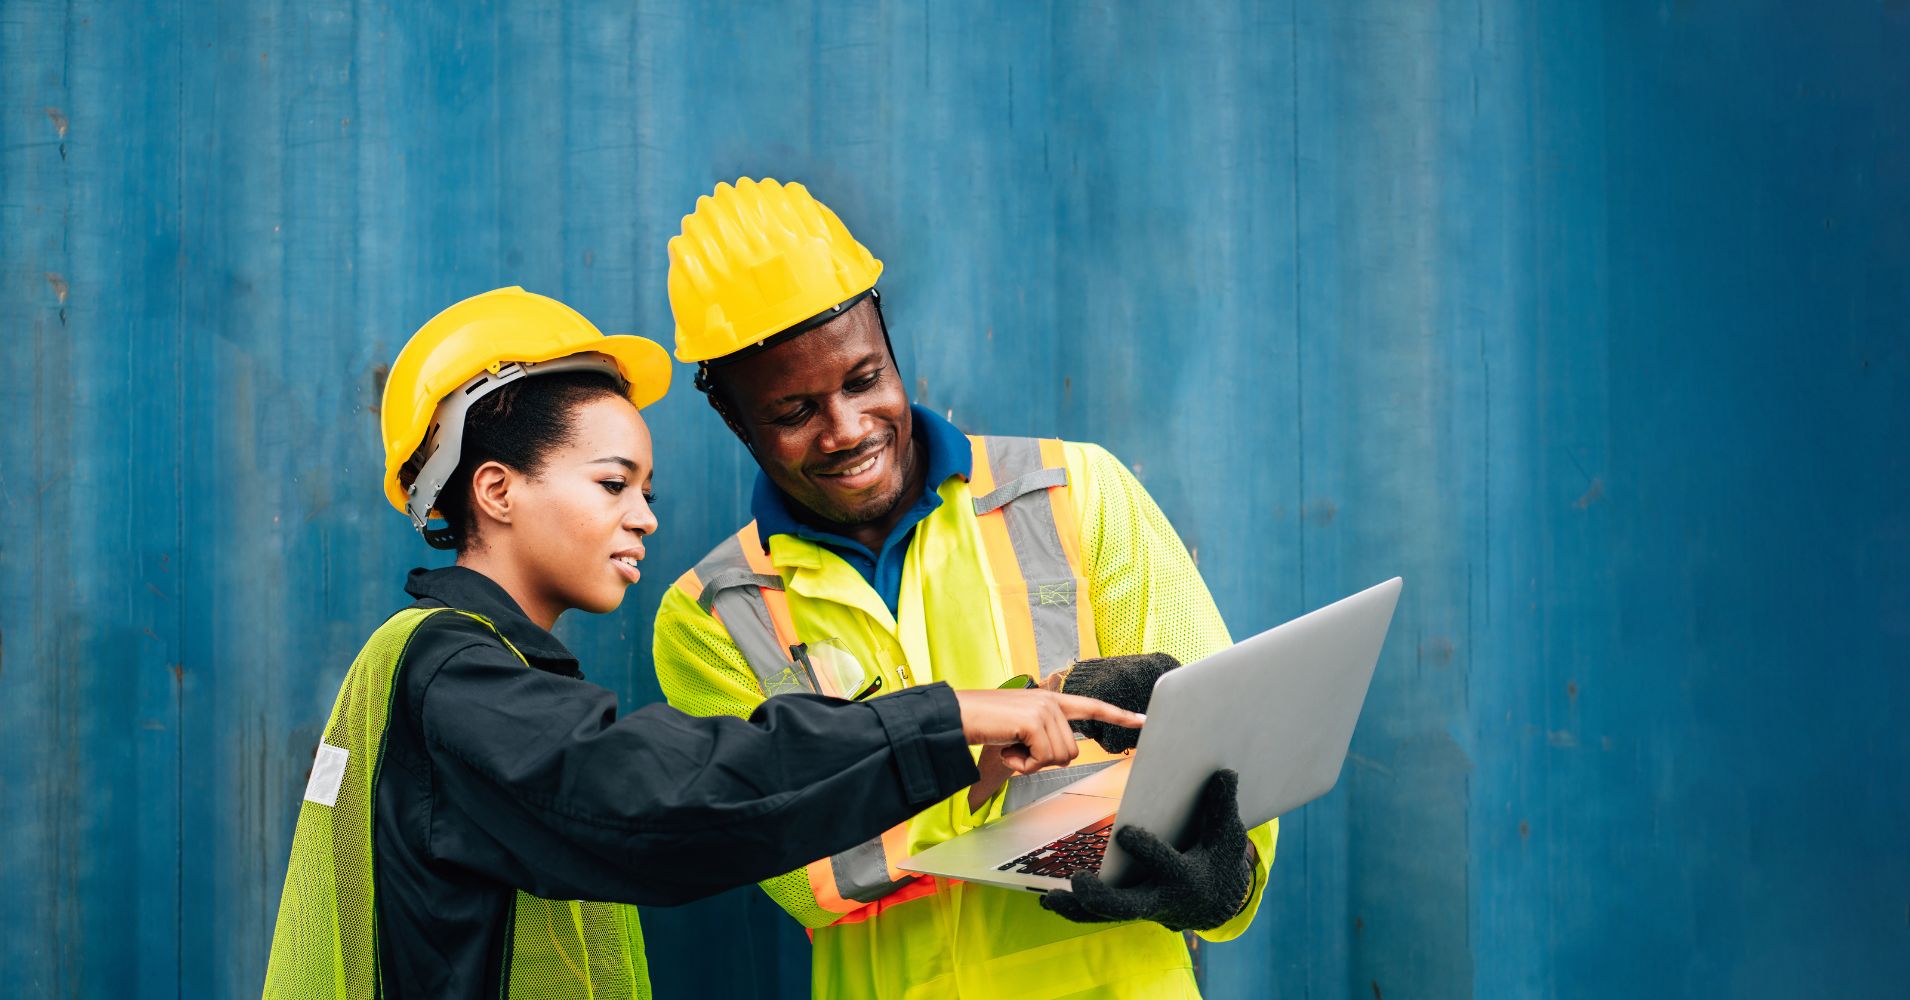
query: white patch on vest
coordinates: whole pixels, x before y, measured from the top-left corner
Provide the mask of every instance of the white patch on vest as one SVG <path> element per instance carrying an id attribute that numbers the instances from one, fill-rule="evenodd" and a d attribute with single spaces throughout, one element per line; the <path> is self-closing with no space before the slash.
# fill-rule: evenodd
<path id="1" fill-rule="evenodd" d="M 321 742 L 318 747 L 305 794 L 305 800 L 329 807 L 334 806 L 340 791 L 349 755 L 347 750 Z"/>

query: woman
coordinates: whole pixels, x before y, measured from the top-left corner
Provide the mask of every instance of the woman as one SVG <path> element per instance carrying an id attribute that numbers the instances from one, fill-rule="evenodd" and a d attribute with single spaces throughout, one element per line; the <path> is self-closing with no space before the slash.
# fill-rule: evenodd
<path id="1" fill-rule="evenodd" d="M 651 443 L 639 409 L 663 397 L 671 374 L 664 350 L 642 337 L 607 337 L 567 305 L 509 287 L 458 302 L 419 329 L 393 364 L 382 409 L 387 494 L 433 546 L 457 550 L 455 566 L 412 572 L 405 589 L 417 600 L 374 632 L 348 673 L 314 762 L 297 828 L 264 991 L 268 997 L 648 996 L 635 904 L 675 904 L 774 875 L 857 844 L 976 780 L 971 744 L 1000 744 L 1020 772 L 1073 758 L 1072 717 L 1136 726 L 1140 718 L 1095 701 L 1041 692 L 960 692 L 933 684 L 860 704 L 807 696 L 770 698 L 751 719 L 691 717 L 659 704 L 619 717 L 614 695 L 583 680 L 576 661 L 550 631 L 566 609 L 612 612 L 635 580 L 657 520 L 650 507 Z"/>

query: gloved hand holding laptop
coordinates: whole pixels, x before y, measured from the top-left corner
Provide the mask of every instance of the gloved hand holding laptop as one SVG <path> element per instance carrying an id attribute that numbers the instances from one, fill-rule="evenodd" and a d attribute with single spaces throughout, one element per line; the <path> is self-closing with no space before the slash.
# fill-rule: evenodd
<path id="1" fill-rule="evenodd" d="M 1145 713 L 1155 684 L 1164 673 L 1180 665 L 1174 657 L 1165 653 L 1142 654 L 1082 660 L 1066 670 L 1052 675 L 1040 685 L 1053 690 L 1100 700 L 1135 713 Z M 1109 752 L 1123 752 L 1135 748 L 1139 738 L 1139 730 L 1121 727 L 1097 720 L 1083 720 L 1072 723 L 1073 730 L 1093 739 Z"/>
<path id="2" fill-rule="evenodd" d="M 1129 888 L 1110 887 L 1092 872 L 1077 872 L 1071 879 L 1072 891 L 1051 891 L 1041 897 L 1041 906 L 1075 922 L 1151 920 L 1175 931 L 1208 930 L 1220 926 L 1240 912 L 1250 898 L 1255 868 L 1246 831 L 1237 811 L 1238 773 L 1224 768 L 1211 775 L 1196 808 L 1196 841 L 1184 852 L 1144 829 L 1129 826 L 1116 832 L 1117 843 L 1133 857 L 1144 878 Z"/>

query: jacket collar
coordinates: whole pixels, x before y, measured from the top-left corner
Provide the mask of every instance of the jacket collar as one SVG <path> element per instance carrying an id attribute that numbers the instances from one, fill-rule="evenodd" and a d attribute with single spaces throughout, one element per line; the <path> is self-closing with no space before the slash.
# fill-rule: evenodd
<path id="1" fill-rule="evenodd" d="M 410 571 L 405 586 L 406 591 L 424 604 L 447 607 L 478 614 L 489 620 L 503 637 L 539 669 L 567 675 L 579 675 L 578 660 L 555 636 L 529 619 L 505 590 L 491 579 L 472 569 L 456 565 L 437 569 L 417 568 Z"/>

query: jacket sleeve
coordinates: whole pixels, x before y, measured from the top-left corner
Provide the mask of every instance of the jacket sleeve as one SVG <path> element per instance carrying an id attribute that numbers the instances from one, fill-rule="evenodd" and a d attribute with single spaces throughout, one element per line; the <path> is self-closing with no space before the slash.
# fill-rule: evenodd
<path id="1" fill-rule="evenodd" d="M 1167 652 L 1185 664 L 1232 645 L 1230 635 L 1189 553 L 1171 524 L 1133 474 L 1106 450 L 1093 444 L 1070 445 L 1068 458 L 1072 480 L 1087 484 L 1079 497 L 1083 552 L 1101 656 Z M 1278 831 L 1278 819 L 1248 831 L 1258 859 L 1249 901 L 1236 918 L 1200 936 L 1211 941 L 1229 941 L 1245 931 L 1255 915 L 1269 877 Z"/>
<path id="2" fill-rule="evenodd" d="M 619 716 L 614 694 L 582 680 L 528 667 L 473 623 L 459 621 L 444 627 L 470 630 L 470 640 L 436 664 L 420 663 L 415 709 L 437 786 L 426 842 L 433 858 L 483 872 L 540 896 L 667 906 L 761 879 L 853 846 L 976 779 L 953 693 L 943 685 L 926 686 L 880 704 L 855 704 L 817 696 L 785 696 L 742 717 L 694 717 L 662 704 Z"/>
<path id="3" fill-rule="evenodd" d="M 720 624 L 677 586 L 672 586 L 661 601 L 654 631 L 654 666 L 668 704 L 695 715 L 748 717 L 767 701 L 745 658 Z M 807 869 L 802 866 L 785 866 L 784 870 L 760 880 L 761 888 L 782 908 L 811 930 L 829 925 L 840 916 L 819 906 Z M 861 703 L 874 706 L 914 688 Z"/>

